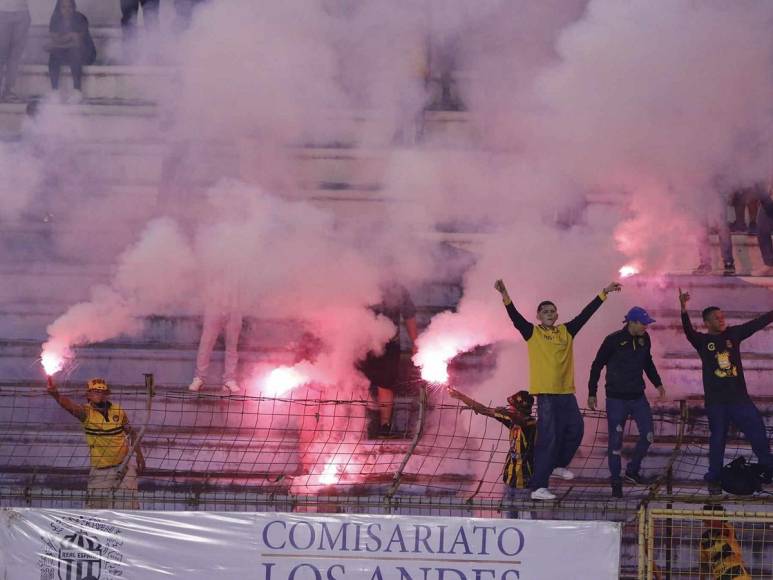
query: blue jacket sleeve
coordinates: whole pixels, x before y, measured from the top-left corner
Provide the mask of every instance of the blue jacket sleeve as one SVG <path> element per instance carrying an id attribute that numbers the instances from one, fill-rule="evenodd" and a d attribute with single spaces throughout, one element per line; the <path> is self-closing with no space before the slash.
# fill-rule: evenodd
<path id="1" fill-rule="evenodd" d="M 591 366 L 588 388 L 589 396 L 596 396 L 598 387 L 598 382 L 600 378 L 601 370 L 606 366 L 614 351 L 614 345 L 611 336 L 607 336 L 602 343 Z"/>

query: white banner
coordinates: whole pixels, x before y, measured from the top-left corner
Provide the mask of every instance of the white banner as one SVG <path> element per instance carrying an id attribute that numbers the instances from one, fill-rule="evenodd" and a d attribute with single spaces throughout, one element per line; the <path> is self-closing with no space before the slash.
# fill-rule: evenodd
<path id="1" fill-rule="evenodd" d="M 306 515 L 287 513 L 241 513 L 7 509 L 0 511 L 0 578 L 23 580 L 117 580 L 185 578 L 189 579 L 324 580 L 561 580 L 577 577 L 605 580 L 618 578 L 621 531 L 618 523 L 396 516 L 344 515 Z"/>

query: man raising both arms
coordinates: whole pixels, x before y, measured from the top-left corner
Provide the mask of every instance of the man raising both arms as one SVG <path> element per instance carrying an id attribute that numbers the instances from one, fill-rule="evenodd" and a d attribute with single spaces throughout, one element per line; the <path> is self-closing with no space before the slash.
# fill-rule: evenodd
<path id="1" fill-rule="evenodd" d="M 583 421 L 575 395 L 573 349 L 573 341 L 575 336 L 601 305 L 609 293 L 621 290 L 621 284 L 613 282 L 601 291 L 575 318 L 564 324 L 556 325 L 558 314 L 556 305 L 550 301 L 543 301 L 538 305 L 537 312 L 538 326 L 528 322 L 515 307 L 502 280 L 496 280 L 495 289 L 500 293 L 510 318 L 527 343 L 530 373 L 529 392 L 537 397 L 538 415 L 534 473 L 530 482 L 531 498 L 538 500 L 553 500 L 556 496 L 548 490 L 548 480 L 551 475 L 568 480 L 574 478 L 574 474 L 567 468 L 580 445 L 584 431 Z"/>
<path id="2" fill-rule="evenodd" d="M 761 465 L 767 468 L 769 475 L 773 469 L 773 461 L 763 419 L 747 391 L 740 350 L 740 343 L 773 321 L 773 310 L 748 322 L 735 326 L 727 326 L 723 311 L 715 306 L 709 306 L 702 311 L 702 317 L 709 333 L 699 333 L 693 327 L 686 307 L 691 295 L 679 288 L 679 299 L 683 329 L 688 340 L 698 353 L 702 362 L 702 374 L 705 402 L 705 408 L 709 423 L 710 436 L 709 443 L 709 468 L 704 477 L 710 494 L 721 494 L 720 474 L 723 464 L 728 429 L 731 422 L 742 432 L 750 444 Z"/>

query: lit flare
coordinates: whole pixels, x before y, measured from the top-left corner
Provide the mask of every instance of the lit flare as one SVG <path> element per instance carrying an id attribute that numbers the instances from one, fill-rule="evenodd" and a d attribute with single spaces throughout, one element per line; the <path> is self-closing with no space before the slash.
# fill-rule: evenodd
<path id="1" fill-rule="evenodd" d="M 273 370 L 264 378 L 262 393 L 269 397 L 279 397 L 300 386 L 306 383 L 311 379 L 301 372 L 295 367 L 278 367 Z"/>
<path id="2" fill-rule="evenodd" d="M 443 384 L 447 383 L 449 379 L 448 368 L 449 361 L 459 354 L 460 351 L 449 341 L 444 343 L 440 340 L 438 343 L 422 346 L 414 358 L 415 363 L 420 367 L 422 379 L 430 383 L 437 384 Z"/>
<path id="3" fill-rule="evenodd" d="M 64 356 L 58 353 L 51 351 L 44 351 L 41 356 L 41 363 L 47 376 L 51 376 L 57 373 L 63 368 L 65 360 Z"/>
<path id="4" fill-rule="evenodd" d="M 334 485 L 338 483 L 341 476 L 340 471 L 335 458 L 332 458 L 325 466 L 322 473 L 319 478 L 320 483 L 324 485 Z"/>

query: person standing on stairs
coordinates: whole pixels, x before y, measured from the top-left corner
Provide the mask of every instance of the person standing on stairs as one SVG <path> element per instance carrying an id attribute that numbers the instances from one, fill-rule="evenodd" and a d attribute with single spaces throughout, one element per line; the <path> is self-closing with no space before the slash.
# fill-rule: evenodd
<path id="1" fill-rule="evenodd" d="M 763 263 L 761 267 L 753 271 L 751 275 L 760 276 L 773 276 L 773 188 L 758 188 L 760 206 L 758 211 L 757 220 L 757 239 Z"/>
<path id="2" fill-rule="evenodd" d="M 609 284 L 575 318 L 564 324 L 557 325 L 558 314 L 556 305 L 547 299 L 539 304 L 537 310 L 538 326 L 528 322 L 514 306 L 503 281 L 499 279 L 494 286 L 501 296 L 509 317 L 526 342 L 528 348 L 530 381 L 529 392 L 537 398 L 538 411 L 537 434 L 535 449 L 535 469 L 530 484 L 532 500 L 553 500 L 556 496 L 547 488 L 550 475 L 571 481 L 575 475 L 567 468 L 580 445 L 584 434 L 584 425 L 575 394 L 573 344 L 574 338 L 606 299 L 609 293 L 620 291 L 622 287 L 617 281 Z"/>
<path id="3" fill-rule="evenodd" d="M 401 353 L 400 334 L 400 321 L 401 317 L 411 343 L 413 355 L 416 353 L 416 342 L 418 335 L 416 317 L 417 311 L 414 303 L 407 289 L 399 283 L 392 282 L 383 285 L 381 289 L 381 302 L 370 307 L 371 311 L 376 315 L 385 317 L 391 321 L 395 328 L 394 333 L 384 347 L 383 353 L 377 354 L 371 351 L 358 365 L 358 369 L 363 373 L 370 383 L 371 392 L 375 391 L 376 400 L 378 404 L 378 430 L 373 435 L 380 437 L 388 437 L 392 435 L 392 424 L 395 393 L 399 386 L 399 373 Z"/>
<path id="4" fill-rule="evenodd" d="M 741 431 L 749 442 L 759 462 L 769 473 L 773 472 L 773 460 L 764 422 L 757 407 L 748 395 L 740 349 L 741 342 L 773 322 L 773 310 L 743 324 L 728 327 L 723 311 L 715 306 L 709 306 L 702 311 L 702 317 L 709 333 L 698 333 L 693 327 L 687 310 L 690 294 L 679 288 L 679 297 L 682 326 L 687 339 L 699 354 L 702 362 L 702 375 L 706 413 L 708 418 L 710 434 L 709 445 L 709 468 L 704 477 L 711 495 L 721 493 L 720 474 L 723 464 L 727 435 L 731 421 Z"/>
<path id="5" fill-rule="evenodd" d="M 214 346 L 220 333 L 223 332 L 225 347 L 222 381 L 223 389 L 226 394 L 237 394 L 241 389 L 237 381 L 238 359 L 239 361 L 238 347 L 243 324 L 243 312 L 245 288 L 244 274 L 239 269 L 238 265 L 226 262 L 217 265 L 217 269 L 209 275 L 210 282 L 205 289 L 205 307 L 202 330 L 197 352 L 195 375 L 188 388 L 193 392 L 199 392 L 208 380 L 208 371 Z"/>
<path id="6" fill-rule="evenodd" d="M 624 320 L 625 326 L 620 330 L 607 336 L 600 347 L 591 367 L 588 388 L 588 408 L 595 410 L 597 406 L 597 391 L 601 370 L 606 366 L 606 406 L 608 430 L 608 462 L 611 478 L 612 496 L 622 499 L 621 455 L 625 425 L 629 416 L 635 421 L 639 435 L 633 456 L 626 467 L 625 480 L 639 485 L 647 483 L 640 473 L 641 464 L 653 440 L 653 420 L 650 406 L 645 393 L 644 373 L 657 389 L 661 398 L 665 397 L 665 390 L 652 358 L 651 349 L 651 340 L 647 332 L 648 325 L 655 322 L 643 308 L 637 306 L 630 309 Z"/>
<path id="7" fill-rule="evenodd" d="M 26 44 L 31 23 L 31 19 L 27 0 L 0 0 L 0 101 L 13 102 L 19 102 L 23 100 L 15 93 L 15 85 L 19 66 Z"/>

